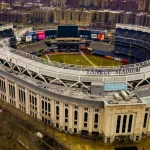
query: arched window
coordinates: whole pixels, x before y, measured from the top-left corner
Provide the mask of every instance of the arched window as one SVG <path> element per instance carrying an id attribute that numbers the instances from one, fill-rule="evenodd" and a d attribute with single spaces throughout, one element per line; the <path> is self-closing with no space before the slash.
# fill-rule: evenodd
<path id="1" fill-rule="evenodd" d="M 59 106 L 56 106 L 56 115 L 59 115 Z"/>
<path id="2" fill-rule="evenodd" d="M 126 125 L 127 115 L 124 115 L 123 118 L 122 131 L 124 134 L 126 127 Z"/>
<path id="3" fill-rule="evenodd" d="M 132 126 L 133 115 L 130 115 L 129 117 L 128 128 L 128 132 L 131 132 Z"/>
<path id="4" fill-rule="evenodd" d="M 98 123 L 98 114 L 95 114 L 95 116 L 94 123 Z"/>
<path id="5" fill-rule="evenodd" d="M 74 120 L 77 120 L 78 118 L 78 113 L 75 109 L 74 114 Z"/>
<path id="6" fill-rule="evenodd" d="M 119 115 L 117 118 L 116 131 L 116 133 L 119 133 L 120 129 L 121 116 Z"/>
<path id="7" fill-rule="evenodd" d="M 69 109 L 65 108 L 65 118 L 68 118 L 68 110 Z"/>
<path id="8" fill-rule="evenodd" d="M 84 122 L 87 122 L 88 120 L 88 113 L 86 111 L 84 114 Z"/>

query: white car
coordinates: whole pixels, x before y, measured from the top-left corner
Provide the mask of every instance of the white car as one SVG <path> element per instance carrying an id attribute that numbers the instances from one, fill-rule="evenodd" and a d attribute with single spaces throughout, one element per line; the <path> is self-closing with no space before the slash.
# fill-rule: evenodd
<path id="1" fill-rule="evenodd" d="M 41 138 L 42 139 L 43 138 L 43 134 L 39 132 L 35 133 L 37 137 Z"/>

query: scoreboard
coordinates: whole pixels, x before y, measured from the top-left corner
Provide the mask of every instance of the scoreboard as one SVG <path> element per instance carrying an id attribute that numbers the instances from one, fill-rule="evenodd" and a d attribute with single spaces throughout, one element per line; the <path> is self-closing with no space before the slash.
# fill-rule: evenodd
<path id="1" fill-rule="evenodd" d="M 75 38 L 79 37 L 78 26 L 69 26 L 71 25 L 67 26 L 68 25 L 64 26 L 58 26 L 57 37 L 60 38 L 67 37 L 71 37 Z"/>

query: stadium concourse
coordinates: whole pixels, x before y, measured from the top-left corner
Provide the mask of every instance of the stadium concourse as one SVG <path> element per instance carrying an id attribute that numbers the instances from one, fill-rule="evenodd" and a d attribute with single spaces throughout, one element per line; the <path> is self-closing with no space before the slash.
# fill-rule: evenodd
<path id="1" fill-rule="evenodd" d="M 108 56 L 122 58 L 129 58 L 129 65 L 125 65 L 109 67 L 97 68 L 85 66 L 85 67 L 69 64 L 60 63 L 46 60 L 34 55 L 18 50 L 9 47 L 6 43 L 5 37 L 0 40 L 0 60 L 1 64 L 0 71 L 0 99 L 35 118 L 39 119 L 49 125 L 54 125 L 54 127 L 69 134 L 80 134 L 81 138 L 92 139 L 99 137 L 103 138 L 104 143 L 108 143 L 126 141 L 140 141 L 143 135 L 150 136 L 150 114 L 150 96 L 149 85 L 150 81 L 149 40 L 149 28 L 127 25 L 122 25 L 118 24 L 116 27 L 116 32 L 114 44 L 114 50 L 110 53 L 100 50 L 93 51 L 96 55 L 105 57 Z M 5 32 L 6 26 L 1 28 L 2 32 Z M 130 35 L 131 28 L 135 34 Z M 13 27 L 7 26 L 7 30 Z M 95 34 L 90 36 L 95 38 Z M 134 64 L 130 60 L 134 60 Z M 42 31 L 42 38 L 44 34 Z"/>

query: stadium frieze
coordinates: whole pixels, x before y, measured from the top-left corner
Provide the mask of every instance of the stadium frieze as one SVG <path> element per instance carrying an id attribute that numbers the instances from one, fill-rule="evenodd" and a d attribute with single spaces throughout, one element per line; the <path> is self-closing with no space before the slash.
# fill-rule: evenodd
<path id="1" fill-rule="evenodd" d="M 136 73 L 140 73 L 140 67 L 133 67 L 131 68 L 125 68 L 111 69 L 87 69 L 87 74 L 91 75 L 89 74 L 94 75 L 115 75 L 119 74 L 117 75 L 122 74 L 129 74 Z"/>

